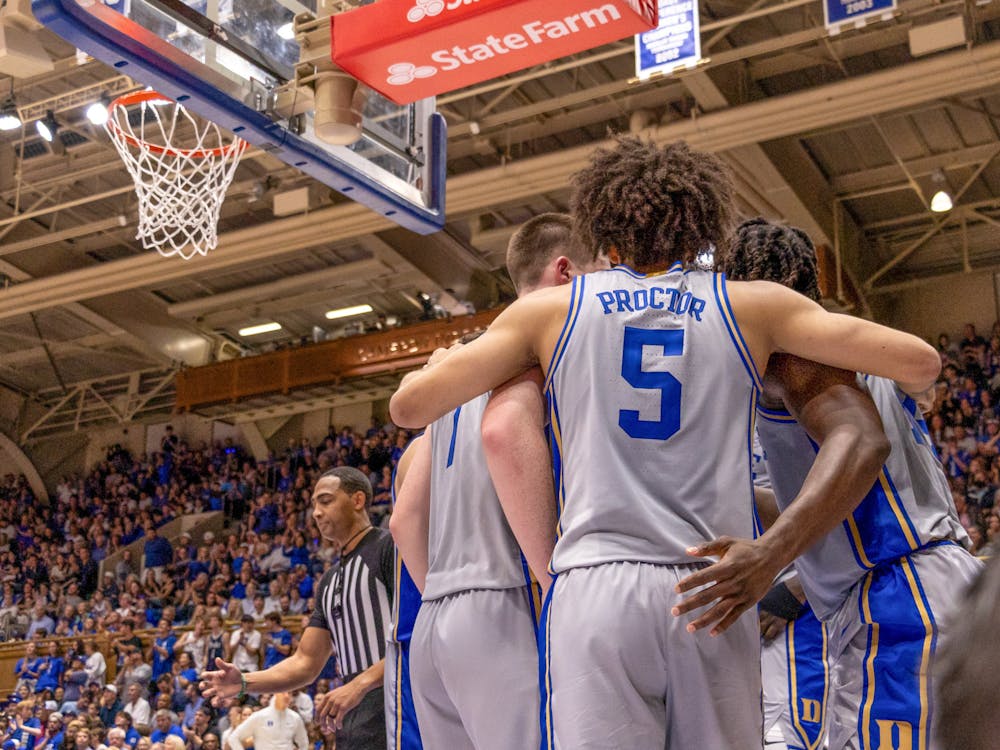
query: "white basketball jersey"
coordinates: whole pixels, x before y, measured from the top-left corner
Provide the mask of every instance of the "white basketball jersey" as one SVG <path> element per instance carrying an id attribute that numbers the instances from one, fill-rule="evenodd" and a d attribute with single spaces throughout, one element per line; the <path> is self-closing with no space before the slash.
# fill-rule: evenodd
<path id="1" fill-rule="evenodd" d="M 428 601 L 469 589 L 504 589 L 527 585 L 526 568 L 517 543 L 504 516 L 487 468 L 481 440 L 481 420 L 490 395 L 486 394 L 468 402 L 431 425 L 432 455 L 431 496 L 428 548 L 428 571 L 422 599 Z"/>
<path id="2" fill-rule="evenodd" d="M 831 532 L 795 561 L 807 598 L 820 620 L 829 618 L 841 605 L 852 586 L 872 567 L 898 559 L 936 540 L 952 540 L 967 546 L 967 536 L 958 519 L 944 472 L 927 435 L 927 429 L 913 399 L 900 391 L 892 380 L 868 375 L 858 380 L 866 384 L 881 417 L 892 450 L 874 486 L 840 528 Z M 767 468 L 779 507 L 783 510 L 797 496 L 819 448 L 788 412 L 759 407 L 757 428 L 767 459 Z"/>
<path id="3" fill-rule="evenodd" d="M 750 464 L 752 424 L 758 378 L 728 302 L 724 277 L 703 271 L 684 271 L 678 262 L 667 273 L 645 276 L 621 266 L 574 279 L 567 318 L 547 371 L 546 392 L 549 402 L 557 497 L 560 503 L 560 524 L 552 565 L 554 572 L 616 561 L 691 564 L 685 549 L 725 534 L 748 538 L 754 531 Z"/>

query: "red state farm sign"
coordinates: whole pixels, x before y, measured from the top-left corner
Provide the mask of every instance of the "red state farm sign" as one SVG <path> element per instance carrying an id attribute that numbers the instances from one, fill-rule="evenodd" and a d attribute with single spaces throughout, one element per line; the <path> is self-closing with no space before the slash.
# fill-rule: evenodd
<path id="1" fill-rule="evenodd" d="M 332 17 L 332 56 L 335 63 L 356 78 L 398 104 L 405 104 L 457 89 L 650 30 L 657 25 L 657 0 L 452 0 L 383 0 Z"/>

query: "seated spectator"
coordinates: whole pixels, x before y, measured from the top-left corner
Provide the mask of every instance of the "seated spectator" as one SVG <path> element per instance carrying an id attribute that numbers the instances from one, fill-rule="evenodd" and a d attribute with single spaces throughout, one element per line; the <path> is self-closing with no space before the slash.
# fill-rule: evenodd
<path id="1" fill-rule="evenodd" d="M 143 688 L 139 683 L 133 682 L 128 687 L 125 693 L 127 701 L 123 707 L 123 711 L 119 713 L 119 717 L 123 713 L 127 714 L 130 726 L 141 727 L 148 727 L 151 720 L 151 710 L 149 702 L 143 696 Z M 118 717 L 116 717 L 116 726 L 118 723 Z M 125 733 L 128 734 L 127 728 Z"/>
<path id="2" fill-rule="evenodd" d="M 155 743 L 160 742 L 164 742 L 169 733 L 184 739 L 184 733 L 180 726 L 176 723 L 174 714 L 168 710 L 161 709 L 156 711 L 154 718 L 154 727 L 150 737 L 151 742 Z"/>
<path id="3" fill-rule="evenodd" d="M 134 726 L 131 714 L 124 710 L 115 715 L 115 727 L 121 729 L 125 734 L 125 745 L 130 748 L 135 748 L 141 736 Z"/>
<path id="4" fill-rule="evenodd" d="M 44 735 L 40 720 L 35 715 L 35 702 L 29 699 L 18 703 L 13 712 L 13 721 L 7 729 L 2 741 L 12 740 L 20 750 L 34 750 L 36 741 Z"/>
<path id="5" fill-rule="evenodd" d="M 82 724 L 76 732 L 75 741 L 75 750 L 94 750 L 94 743 L 92 740 L 92 736 L 91 731 L 86 724 Z"/>
<path id="6" fill-rule="evenodd" d="M 113 726 L 115 722 L 115 718 L 122 709 L 122 704 L 119 699 L 117 687 L 113 684 L 109 683 L 104 685 L 98 704 L 98 711 L 101 721 L 104 726 Z"/>
<path id="7" fill-rule="evenodd" d="M 60 750 L 65 736 L 63 728 L 63 715 L 57 711 L 53 711 L 49 713 L 46 721 L 44 734 L 37 738 L 34 746 L 34 750 Z"/>
<path id="8" fill-rule="evenodd" d="M 44 603 L 38 602 L 32 609 L 32 618 L 28 626 L 26 637 L 29 640 L 33 640 L 36 636 L 43 637 L 52 633 L 55 628 L 55 621 L 47 614 Z"/>

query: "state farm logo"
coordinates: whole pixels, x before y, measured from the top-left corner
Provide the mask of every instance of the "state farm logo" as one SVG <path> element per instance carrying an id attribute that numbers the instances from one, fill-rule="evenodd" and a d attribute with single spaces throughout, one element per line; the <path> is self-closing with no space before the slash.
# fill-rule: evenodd
<path id="1" fill-rule="evenodd" d="M 435 64 L 419 65 L 409 62 L 400 62 L 389 65 L 387 82 L 394 86 L 404 86 L 412 83 L 417 79 L 430 78 L 439 72 L 443 74 L 463 67 L 490 61 L 499 56 L 510 54 L 576 34 L 580 34 L 621 21 L 622 16 L 618 8 L 609 2 L 598 7 L 580 11 L 571 15 L 546 21 L 534 20 L 523 22 L 515 33 L 492 33 L 474 43 L 460 44 L 431 52 L 429 56 Z M 442 0 L 417 0 L 417 5 L 410 10 L 422 13 L 417 20 L 425 15 L 437 15 L 445 9 L 453 9 L 479 0 L 452 0 L 448 4 Z"/>
<path id="2" fill-rule="evenodd" d="M 407 19 L 412 23 L 416 23 L 422 20 L 426 17 L 434 17 L 446 10 L 454 10 L 464 5 L 471 5 L 479 0 L 416 0 L 416 4 L 407 13 Z"/>
<path id="3" fill-rule="evenodd" d="M 416 79 L 421 78 L 429 78 L 437 73 L 437 68 L 427 65 L 417 66 L 412 63 L 403 62 L 393 64 L 388 67 L 389 76 L 386 81 L 392 85 L 405 85 L 411 83 Z"/>

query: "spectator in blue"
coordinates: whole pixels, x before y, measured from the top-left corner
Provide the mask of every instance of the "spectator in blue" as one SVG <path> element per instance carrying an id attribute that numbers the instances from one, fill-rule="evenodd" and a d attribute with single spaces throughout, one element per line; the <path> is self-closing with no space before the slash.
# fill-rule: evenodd
<path id="1" fill-rule="evenodd" d="M 267 629 L 263 635 L 264 655 L 263 669 L 267 669 L 277 664 L 283 660 L 290 654 L 292 647 L 292 637 L 290 632 L 283 628 L 280 614 L 276 612 L 270 612 L 264 616 Z"/>
<path id="2" fill-rule="evenodd" d="M 35 686 L 35 694 L 49 689 L 53 691 L 62 685 L 65 664 L 63 658 L 59 656 L 58 643 L 53 640 L 48 643 L 48 654 L 40 660 L 39 677 Z"/>
<path id="3" fill-rule="evenodd" d="M 295 573 L 293 581 L 293 585 L 298 589 L 299 595 L 302 599 L 307 600 L 313 596 L 314 586 L 313 579 L 309 572 L 307 566 L 300 565 L 295 568 Z"/>
<path id="4" fill-rule="evenodd" d="M 293 535 L 293 541 L 292 546 L 284 550 L 285 554 L 289 559 L 291 567 L 295 568 L 299 566 L 308 566 L 310 555 L 305 536 L 301 531 L 295 531 Z"/>
<path id="5" fill-rule="evenodd" d="M 141 736 L 132 723 L 132 717 L 128 712 L 123 710 L 118 712 L 115 717 L 115 726 L 121 729 L 125 732 L 125 745 L 130 748 L 134 748 Z"/>
<path id="6" fill-rule="evenodd" d="M 241 566 L 239 572 L 239 581 L 233 587 L 231 593 L 231 598 L 242 599 L 246 598 L 247 594 L 247 589 L 252 580 L 252 572 L 249 565 L 242 565 L 243 558 L 236 558 L 241 560 Z M 235 567 L 235 559 L 234 561 L 234 569 Z"/>
<path id="7" fill-rule="evenodd" d="M 270 492 L 264 492 L 258 500 L 258 506 L 254 513 L 255 522 L 254 527 L 254 531 L 259 534 L 264 533 L 272 534 L 278 529 L 279 509 Z"/>
<path id="8" fill-rule="evenodd" d="M 35 750 L 60 750 L 65 736 L 63 725 L 63 715 L 57 711 L 49 712 L 47 719 L 45 733 L 35 741 Z"/>
<path id="9" fill-rule="evenodd" d="M 160 675 L 170 673 L 173 665 L 174 657 L 174 649 L 177 639 L 171 630 L 170 623 L 165 619 L 160 619 L 157 628 L 157 632 L 152 644 L 152 679 L 156 680 Z"/>
<path id="10" fill-rule="evenodd" d="M 150 736 L 150 741 L 154 744 L 158 742 L 165 742 L 167 735 L 174 735 L 179 737 L 183 740 L 185 739 L 183 731 L 181 727 L 173 722 L 174 716 L 171 711 L 164 709 L 158 709 L 154 715 L 154 728 Z"/>
<path id="11" fill-rule="evenodd" d="M 24 656 L 17 661 L 15 667 L 15 674 L 17 678 L 16 688 L 23 684 L 32 690 L 39 675 L 39 660 L 36 653 L 36 645 L 34 641 L 29 641 L 26 643 Z"/>
<path id="12" fill-rule="evenodd" d="M 37 738 L 41 737 L 45 731 L 41 728 L 41 722 L 34 714 L 34 701 L 26 700 L 17 704 L 4 737 L 4 746 L 9 741 L 14 741 L 18 750 L 33 750 Z"/>
<path id="13" fill-rule="evenodd" d="M 160 537 L 154 524 L 148 524 L 145 529 L 146 541 L 144 545 L 144 563 L 146 570 L 145 576 L 153 575 L 158 582 L 165 574 L 167 566 L 171 565 L 174 559 L 174 552 L 171 543 L 166 538 Z"/>

